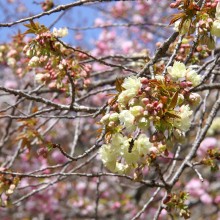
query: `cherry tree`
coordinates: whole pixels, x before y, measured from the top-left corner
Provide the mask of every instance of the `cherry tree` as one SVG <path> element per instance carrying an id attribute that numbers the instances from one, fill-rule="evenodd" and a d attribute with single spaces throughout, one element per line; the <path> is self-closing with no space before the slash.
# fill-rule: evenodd
<path id="1" fill-rule="evenodd" d="M 0 159 L 1 219 L 130 219 L 220 219 L 219 170 L 220 94 L 218 37 L 220 37 L 220 3 L 216 0 L 191 0 L 161 1 L 157 0 L 123 1 L 97 0 L 61 1 L 50 0 L 28 2 L 16 0 L 7 0 L 1 5 L 4 16 L 0 23 L 2 33 L 10 32 L 0 45 L 0 65 L 1 69 L 0 98 Z M 74 13 L 76 8 L 81 10 L 78 17 Z M 94 33 L 93 37 L 87 33 Z"/>

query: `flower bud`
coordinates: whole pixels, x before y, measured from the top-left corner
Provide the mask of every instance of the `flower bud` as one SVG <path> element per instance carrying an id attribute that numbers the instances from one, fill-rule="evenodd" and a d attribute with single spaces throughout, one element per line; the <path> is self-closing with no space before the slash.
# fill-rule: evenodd
<path id="1" fill-rule="evenodd" d="M 13 194 L 15 188 L 16 188 L 15 184 L 11 184 L 9 188 L 6 192 L 7 195 Z"/>
<path id="2" fill-rule="evenodd" d="M 106 125 L 108 123 L 110 114 L 107 114 L 103 116 L 100 121 L 101 123 Z"/>
<path id="3" fill-rule="evenodd" d="M 194 107 L 198 106 L 201 100 L 201 96 L 199 94 L 195 93 L 191 93 L 189 96 L 189 99 L 190 105 L 191 103 Z"/>
<path id="4" fill-rule="evenodd" d="M 180 82 L 180 84 L 179 84 L 181 88 L 186 88 L 188 86 L 186 82 Z"/>
<path id="5" fill-rule="evenodd" d="M 44 74 L 40 73 L 39 73 L 35 75 L 35 79 L 37 81 L 35 82 L 42 83 L 44 76 Z"/>
<path id="6" fill-rule="evenodd" d="M 160 151 L 164 152 L 166 149 L 166 145 L 161 144 L 160 143 L 158 147 Z"/>
<path id="7" fill-rule="evenodd" d="M 164 76 L 162 75 L 156 75 L 155 78 L 159 81 L 164 81 Z"/>
<path id="8" fill-rule="evenodd" d="M 206 5 L 206 7 L 211 7 L 211 2 L 208 2 L 204 5 Z"/>
<path id="9" fill-rule="evenodd" d="M 157 107 L 158 103 L 158 101 L 154 101 L 153 103 L 153 107 Z"/>
<path id="10" fill-rule="evenodd" d="M 165 104 L 167 103 L 168 98 L 165 96 L 161 96 L 160 98 L 162 103 Z"/>
<path id="11" fill-rule="evenodd" d="M 148 93 L 151 89 L 150 87 L 146 87 L 144 90 Z"/>
<path id="12" fill-rule="evenodd" d="M 132 115 L 136 116 L 134 117 L 142 115 L 144 111 L 144 108 L 141 106 L 135 106 L 130 108 L 130 113 L 131 111 Z"/>
<path id="13" fill-rule="evenodd" d="M 184 96 L 182 94 L 178 94 L 178 100 L 177 101 L 178 105 L 181 105 L 184 101 Z"/>
<path id="14" fill-rule="evenodd" d="M 149 99 L 148 98 L 144 98 L 140 101 L 144 102 L 142 103 L 146 105 L 149 104 Z"/>
<path id="15" fill-rule="evenodd" d="M 141 78 L 141 83 L 144 84 L 148 84 L 149 80 L 146 78 Z"/>
<path id="16" fill-rule="evenodd" d="M 177 7 L 176 3 L 171 3 L 170 6 L 170 8 L 176 8 Z"/>
<path id="17" fill-rule="evenodd" d="M 183 136 L 182 132 L 178 129 L 174 129 L 173 132 L 174 137 L 178 140 L 181 140 Z"/>
<path id="18" fill-rule="evenodd" d="M 146 106 L 148 111 L 154 110 L 153 109 L 153 105 L 151 104 L 147 104 Z"/>
<path id="19" fill-rule="evenodd" d="M 156 108 L 157 111 L 158 109 L 158 111 L 162 109 L 163 108 L 163 104 L 161 103 L 159 103 Z"/>
<path id="20" fill-rule="evenodd" d="M 6 48 L 6 46 L 4 45 L 0 45 L 0 50 L 1 52 L 5 50 Z"/>
<path id="21" fill-rule="evenodd" d="M 60 29 L 54 28 L 53 27 L 53 32 L 54 36 L 59 38 L 60 37 L 61 38 L 66 36 L 67 34 L 68 36 L 68 30 L 65 26 L 64 28 L 58 28 Z"/>
<path id="22" fill-rule="evenodd" d="M 145 117 L 141 117 L 139 120 L 138 125 L 139 128 L 143 130 L 145 130 L 149 128 L 149 122 Z"/>
<path id="23" fill-rule="evenodd" d="M 112 121 L 111 120 L 108 124 L 108 127 L 112 127 L 111 128 L 115 127 L 115 123 Z"/>
<path id="24" fill-rule="evenodd" d="M 29 48 L 29 45 L 25 45 L 24 49 L 23 47 L 23 52 L 26 53 Z M 1 49 L 0 48 L 0 50 L 1 50 Z"/>
<path id="25" fill-rule="evenodd" d="M 211 4 L 211 6 L 212 8 L 216 8 L 217 4 L 217 2 L 215 2 Z"/>
<path id="26" fill-rule="evenodd" d="M 148 111 L 144 111 L 143 115 L 146 116 L 150 115 L 149 114 L 149 112 Z"/>
<path id="27" fill-rule="evenodd" d="M 7 65 L 11 66 L 9 67 L 14 67 L 16 65 L 16 61 L 15 58 L 11 57 L 7 59 Z"/>
<path id="28" fill-rule="evenodd" d="M 186 81 L 188 87 L 190 87 L 194 84 L 192 82 L 188 81 Z"/>
<path id="29" fill-rule="evenodd" d="M 61 64 L 58 65 L 59 70 L 63 70 L 64 68 L 65 67 Z"/>
<path id="30" fill-rule="evenodd" d="M 158 153 L 158 149 L 155 147 L 153 146 L 149 148 L 149 151 L 154 153 Z"/>
<path id="31" fill-rule="evenodd" d="M 115 113 L 110 114 L 109 119 L 109 121 L 117 122 L 119 119 L 119 114 L 115 112 Z"/>
<path id="32" fill-rule="evenodd" d="M 129 101 L 128 105 L 131 106 L 137 105 L 138 99 L 137 98 L 133 98 Z"/>
<path id="33" fill-rule="evenodd" d="M 43 157 L 46 158 L 47 158 L 48 154 L 48 150 L 46 148 L 42 147 L 41 148 L 37 150 L 38 155 Z"/>

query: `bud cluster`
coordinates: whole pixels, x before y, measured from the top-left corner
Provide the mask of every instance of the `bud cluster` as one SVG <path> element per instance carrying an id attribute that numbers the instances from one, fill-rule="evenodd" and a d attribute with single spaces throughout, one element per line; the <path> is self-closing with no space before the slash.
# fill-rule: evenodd
<path id="1" fill-rule="evenodd" d="M 41 84 L 49 84 L 49 88 L 55 88 L 63 90 L 69 92 L 69 86 L 67 72 L 71 76 L 73 81 L 80 77 L 86 78 L 89 74 L 90 69 L 88 64 L 84 65 L 79 64 L 78 59 L 81 59 L 80 55 L 77 57 L 77 53 L 74 60 L 72 58 L 72 52 L 63 45 L 57 38 L 66 36 L 68 32 L 67 28 L 63 28 L 57 29 L 55 27 L 52 34 L 49 30 L 40 31 L 36 33 L 36 38 L 32 40 L 29 44 L 24 47 L 23 51 L 30 60 L 28 64 L 29 69 L 35 68 L 35 80 Z"/>
<path id="2" fill-rule="evenodd" d="M 183 11 L 174 15 L 172 21 L 171 19 L 171 24 L 175 23 L 175 30 L 180 32 L 182 35 L 185 34 L 192 35 L 195 31 L 198 26 L 198 33 L 199 41 L 198 41 L 200 45 L 206 45 L 211 50 L 215 48 L 215 41 L 213 37 L 214 36 L 220 37 L 220 5 L 218 0 L 211 0 L 205 1 L 205 5 L 201 5 L 198 1 L 194 1 L 176 0 L 176 2 L 170 4 L 170 8 L 176 8 Z"/>
<path id="3" fill-rule="evenodd" d="M 8 204 L 9 199 L 10 195 L 12 195 L 14 192 L 20 180 L 21 179 L 15 176 L 9 175 L 5 175 L 1 174 L 0 177 L 0 184 L 1 196 L 3 197 L 2 195 L 4 194 L 4 199 L 1 198 L 1 205 L 3 206 L 7 206 Z M 4 167 L 3 169 L 2 167 L 2 171 L 5 171 Z"/>
<path id="4" fill-rule="evenodd" d="M 190 63 L 195 64 L 202 64 L 207 57 L 211 54 L 211 50 L 209 49 L 208 48 L 206 44 L 202 44 L 200 43 L 195 49 L 192 54 L 192 58 L 190 59 Z M 183 62 L 187 57 L 190 52 L 191 47 L 193 42 L 193 38 L 190 36 L 185 36 L 182 40 L 182 42 L 178 51 L 175 59 L 178 61 Z M 168 51 L 167 52 L 169 55 L 173 53 L 175 49 L 178 39 L 173 43 L 171 44 Z M 160 42 L 156 45 L 159 45 L 160 47 Z M 162 72 L 161 70 L 160 72 Z"/>
<path id="5" fill-rule="evenodd" d="M 206 0 L 205 3 L 205 7 L 215 9 L 219 1 L 220 0 Z"/>

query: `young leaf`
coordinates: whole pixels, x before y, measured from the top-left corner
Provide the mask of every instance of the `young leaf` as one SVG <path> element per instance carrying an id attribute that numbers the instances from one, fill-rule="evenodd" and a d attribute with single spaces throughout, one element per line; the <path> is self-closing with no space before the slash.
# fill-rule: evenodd
<path id="1" fill-rule="evenodd" d="M 174 109 L 176 107 L 178 99 L 178 92 L 177 90 L 171 99 L 171 101 L 168 108 L 170 109 Z"/>
<path id="2" fill-rule="evenodd" d="M 122 92 L 123 91 L 122 84 L 124 80 L 122 79 L 118 79 L 120 78 L 116 79 L 115 86 L 116 86 L 116 90 L 119 92 Z"/>

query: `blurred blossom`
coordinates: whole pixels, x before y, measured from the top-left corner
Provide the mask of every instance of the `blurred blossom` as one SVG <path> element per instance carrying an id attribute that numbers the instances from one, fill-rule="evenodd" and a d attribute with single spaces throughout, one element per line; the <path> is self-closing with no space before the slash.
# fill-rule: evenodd
<path id="1" fill-rule="evenodd" d="M 98 63 L 94 63 L 93 66 L 93 70 L 96 71 L 103 71 L 107 68 L 103 65 Z"/>
<path id="2" fill-rule="evenodd" d="M 215 133 L 220 131 L 220 117 L 216 117 L 213 121 L 207 133 L 209 134 L 207 135 L 214 135 Z"/>
<path id="3" fill-rule="evenodd" d="M 212 149 L 217 146 L 217 139 L 216 139 L 212 137 L 208 137 L 204 139 L 201 143 L 199 148 L 197 152 L 197 155 L 201 157 L 205 157 L 207 155 L 207 151 L 210 149 Z"/>
<path id="4" fill-rule="evenodd" d="M 220 204 L 220 195 L 216 196 L 216 198 L 214 200 L 214 201 L 216 204 Z"/>
<path id="5" fill-rule="evenodd" d="M 205 192 L 202 196 L 201 194 L 200 200 L 205 204 L 211 204 L 213 200 L 212 199 L 210 195 L 206 193 Z"/>
<path id="6" fill-rule="evenodd" d="M 104 25 L 104 20 L 100 18 L 96 18 L 94 22 L 94 25 L 97 26 Z"/>
<path id="7" fill-rule="evenodd" d="M 133 22 L 136 23 L 143 23 L 144 19 L 143 21 L 143 17 L 138 14 L 135 14 L 132 18 Z"/>
<path id="8" fill-rule="evenodd" d="M 168 213 L 167 212 L 164 208 L 161 212 L 160 217 L 166 217 Z"/>
<path id="9" fill-rule="evenodd" d="M 51 156 L 55 162 L 59 164 L 59 163 L 63 163 L 67 162 L 67 158 L 59 151 L 56 150 L 52 152 Z"/>
<path id="10" fill-rule="evenodd" d="M 78 32 L 78 33 L 75 34 L 75 39 L 78 40 L 82 40 L 83 38 L 83 34 Z"/>
<path id="11" fill-rule="evenodd" d="M 210 195 L 208 194 L 207 190 L 209 189 L 209 185 L 208 181 L 201 182 L 199 179 L 195 179 L 195 178 L 191 180 L 186 184 L 185 191 L 189 193 L 192 198 L 197 198 L 201 200 L 204 204 L 208 204 L 212 203 L 212 199 Z"/>
<path id="12" fill-rule="evenodd" d="M 114 210 L 120 208 L 121 206 L 120 202 L 116 201 L 118 202 L 114 202 L 113 205 L 113 207 L 112 207 Z"/>
<path id="13" fill-rule="evenodd" d="M 129 53 L 133 48 L 133 42 L 131 41 L 124 41 L 122 44 L 122 49 L 124 53 Z"/>
<path id="14" fill-rule="evenodd" d="M 18 83 L 14 80 L 6 80 L 4 83 L 4 87 L 8 88 L 15 89 L 18 87 Z"/>
<path id="15" fill-rule="evenodd" d="M 90 204 L 86 206 L 86 208 L 85 206 L 83 210 L 81 210 L 81 213 L 84 215 L 88 215 L 86 214 L 92 213 L 95 208 L 94 205 Z"/>
<path id="16" fill-rule="evenodd" d="M 54 27 L 53 30 L 54 37 L 55 36 L 59 38 L 60 36 L 60 38 L 64 37 L 68 35 L 68 29 L 66 27 L 57 29 L 57 28 Z"/>
<path id="17" fill-rule="evenodd" d="M 83 194 L 85 189 L 87 188 L 87 186 L 86 182 L 79 181 L 81 182 L 78 182 L 76 186 L 76 190 L 81 194 Z"/>

